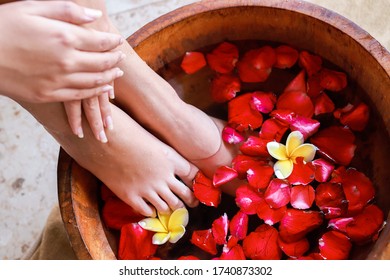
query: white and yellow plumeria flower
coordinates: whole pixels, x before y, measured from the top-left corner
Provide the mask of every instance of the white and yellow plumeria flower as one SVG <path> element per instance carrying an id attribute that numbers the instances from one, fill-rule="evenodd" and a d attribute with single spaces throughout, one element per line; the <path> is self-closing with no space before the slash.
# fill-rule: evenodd
<path id="1" fill-rule="evenodd" d="M 301 157 L 303 158 L 304 162 L 309 162 L 313 160 L 317 149 L 313 144 L 304 143 L 304 138 L 301 132 L 295 131 L 289 134 L 286 141 L 286 145 L 281 144 L 277 142 L 267 142 L 267 149 L 269 153 L 273 158 L 277 159 L 277 161 L 274 165 L 274 170 L 276 177 L 280 179 L 284 179 L 288 177 L 292 173 L 293 169 L 293 164 L 296 163 L 296 158 Z"/>
<path id="2" fill-rule="evenodd" d="M 188 212 L 186 208 L 179 208 L 169 214 L 162 214 L 158 213 L 158 218 L 146 218 L 137 223 L 143 228 L 150 231 L 156 232 L 153 236 L 152 243 L 156 245 L 160 245 L 164 244 L 168 241 L 171 243 L 176 243 L 185 233 L 185 227 L 187 226 L 189 218 Z"/>

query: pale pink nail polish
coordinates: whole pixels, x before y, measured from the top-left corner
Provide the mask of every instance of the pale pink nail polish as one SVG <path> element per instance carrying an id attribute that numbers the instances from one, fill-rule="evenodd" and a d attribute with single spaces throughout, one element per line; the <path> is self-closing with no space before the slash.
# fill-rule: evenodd
<path id="1" fill-rule="evenodd" d="M 104 131 L 103 129 L 99 134 L 99 140 L 103 143 L 107 143 L 108 141 L 108 140 Z"/>
<path id="2" fill-rule="evenodd" d="M 111 116 L 107 116 L 105 121 L 106 125 L 106 126 L 109 130 L 113 130 L 114 129 L 112 117 Z"/>
<path id="3" fill-rule="evenodd" d="M 76 134 L 80 139 L 85 137 L 84 136 L 84 135 L 82 127 L 79 127 L 77 130 Z"/>

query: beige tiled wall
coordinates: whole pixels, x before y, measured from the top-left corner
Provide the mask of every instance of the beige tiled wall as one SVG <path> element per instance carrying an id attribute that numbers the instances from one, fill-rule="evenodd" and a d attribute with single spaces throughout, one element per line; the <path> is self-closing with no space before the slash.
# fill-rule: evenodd
<path id="1" fill-rule="evenodd" d="M 21 257 L 38 235 L 52 206 L 57 202 L 56 183 L 56 161 L 59 147 L 38 123 L 13 101 L 0 96 L 0 259 L 15 259 Z M 386 48 L 390 50 L 390 0 L 310 0 L 309 2 L 318 3 L 341 14 L 355 22 L 381 42 Z M 143 25 L 157 17 L 178 7 L 196 1 L 192 0 L 107 0 L 107 6 L 111 17 L 125 38 Z"/>

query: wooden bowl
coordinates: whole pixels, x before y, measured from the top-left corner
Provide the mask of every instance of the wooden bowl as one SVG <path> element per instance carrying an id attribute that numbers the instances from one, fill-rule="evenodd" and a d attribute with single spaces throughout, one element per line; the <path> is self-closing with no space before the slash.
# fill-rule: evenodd
<path id="1" fill-rule="evenodd" d="M 305 49 L 321 56 L 346 72 L 350 78 L 365 94 L 362 98 L 371 106 L 372 116 L 375 121 L 375 128 L 371 129 L 369 152 L 366 156 L 369 163 L 368 173 L 376 188 L 377 203 L 388 217 L 390 202 L 390 175 L 387 164 L 390 148 L 389 134 L 390 128 L 390 54 L 370 35 L 355 24 L 337 14 L 315 5 L 299 1 L 265 0 L 232 0 L 228 1 L 212 0 L 199 2 L 174 11 L 153 21 L 131 36 L 128 41 L 142 58 L 156 71 L 162 68 L 167 64 L 179 58 L 187 51 L 195 50 L 227 40 L 262 40 L 289 44 L 301 49 Z M 103 226 L 99 210 L 99 193 L 100 183 L 94 176 L 76 164 L 62 149 L 59 156 L 58 175 L 59 201 L 64 223 L 76 256 L 81 259 L 116 259 L 116 248 L 115 237 Z M 376 243 L 353 254 L 352 259 L 390 259 L 390 218 Z M 210 105 L 210 99 L 195 85 L 189 86 L 184 79 L 182 84 L 173 84 L 181 97 L 202 109 Z"/>

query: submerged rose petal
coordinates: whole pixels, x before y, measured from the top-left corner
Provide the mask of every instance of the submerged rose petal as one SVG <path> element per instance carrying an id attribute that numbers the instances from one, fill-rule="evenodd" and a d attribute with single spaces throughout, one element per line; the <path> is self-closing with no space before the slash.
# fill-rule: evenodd
<path id="1" fill-rule="evenodd" d="M 320 56 L 312 54 L 306 51 L 302 51 L 299 53 L 299 57 L 298 62 L 301 67 L 305 69 L 309 77 L 318 72 L 322 67 L 322 59 Z"/>
<path id="2" fill-rule="evenodd" d="M 221 191 L 219 188 L 215 188 L 213 185 L 212 181 L 205 176 L 201 171 L 199 171 L 196 176 L 192 185 L 195 197 L 202 203 L 208 206 L 210 206 L 217 207 L 219 204 L 221 200 Z"/>
<path id="3" fill-rule="evenodd" d="M 226 213 L 217 219 L 212 223 L 212 231 L 214 239 L 217 244 L 222 245 L 226 243 L 227 242 L 226 239 L 228 231 L 229 223 L 228 217 L 227 217 Z"/>
<path id="4" fill-rule="evenodd" d="M 272 70 L 272 67 L 276 61 L 276 55 L 274 49 L 268 46 L 265 46 L 260 48 L 251 50 L 245 53 L 241 60 L 237 64 L 237 68 L 240 79 L 244 82 L 250 82 L 248 83 L 257 82 L 261 82 L 265 81 L 268 77 Z"/>
<path id="5" fill-rule="evenodd" d="M 319 75 L 318 73 L 308 77 L 307 82 L 307 94 L 314 100 L 320 95 L 323 93 L 324 89 L 320 84 L 320 80 Z"/>
<path id="6" fill-rule="evenodd" d="M 241 211 L 238 211 L 233 217 L 229 225 L 229 229 L 232 236 L 236 237 L 239 241 L 245 238 L 247 234 L 248 228 L 248 224 L 249 218 L 248 220 L 248 215 Z"/>
<path id="7" fill-rule="evenodd" d="M 290 193 L 290 202 L 293 208 L 298 209 L 302 209 L 302 210 L 311 208 L 315 198 L 315 192 L 313 187 L 309 185 L 298 185 L 293 187 L 292 186 Z"/>
<path id="8" fill-rule="evenodd" d="M 181 63 L 181 67 L 185 73 L 189 74 L 193 74 L 201 69 L 205 66 L 206 66 L 206 61 L 203 53 L 199 52 L 186 52 Z"/>
<path id="9" fill-rule="evenodd" d="M 216 245 L 217 245 L 213 236 L 212 229 L 208 229 L 204 230 L 194 230 L 192 234 L 192 236 L 190 242 L 204 251 L 212 255 L 218 254 L 217 253 L 217 249 Z"/>
<path id="10" fill-rule="evenodd" d="M 201 260 L 197 257 L 192 255 L 188 255 L 186 256 L 182 256 L 177 259 L 179 260 Z"/>
<path id="11" fill-rule="evenodd" d="M 247 257 L 253 260 L 279 260 L 282 256 L 282 252 L 278 244 L 278 231 L 273 227 L 265 224 L 258 227 L 255 231 L 250 233 L 243 241 L 243 251 Z"/>
<path id="12" fill-rule="evenodd" d="M 345 195 L 343 189 L 340 184 L 327 182 L 319 185 L 316 189 L 316 195 L 315 200 L 316 204 L 324 214 L 325 218 L 332 219 L 346 214 L 347 209 L 348 205 L 348 201 L 346 200 Z M 340 209 L 336 212 L 335 209 Z"/>
<path id="13" fill-rule="evenodd" d="M 257 213 L 256 212 L 257 206 L 260 204 L 263 199 L 259 192 L 255 189 L 246 185 L 241 185 L 243 186 L 238 187 L 236 191 L 236 196 L 235 201 L 238 207 L 240 208 L 241 212 L 245 213 L 249 215 Z"/>
<path id="14" fill-rule="evenodd" d="M 336 91 L 334 92 L 340 91 L 346 87 L 347 85 L 347 78 L 345 73 L 337 71 L 324 68 L 321 70 L 319 74 L 320 84 L 324 89 L 331 91 Z"/>
<path id="15" fill-rule="evenodd" d="M 211 69 L 219 73 L 228 73 L 232 72 L 238 60 L 239 54 L 238 48 L 234 44 L 227 42 L 223 42 L 217 46 L 212 52 L 206 55 L 208 64 Z"/>
<path id="16" fill-rule="evenodd" d="M 290 110 L 296 113 L 305 117 L 311 118 L 313 116 L 314 110 L 314 106 L 310 98 L 305 92 L 297 91 L 292 91 L 288 92 L 285 92 L 279 97 L 275 107 L 279 110 L 283 109 L 286 110 Z"/>
<path id="17" fill-rule="evenodd" d="M 302 157 L 298 157 L 297 159 L 296 157 L 296 163 L 294 163 L 292 173 L 288 177 L 287 179 L 291 185 L 306 185 L 311 183 L 314 179 L 315 169 L 314 165 L 310 162 L 305 163 Z"/>
<path id="18" fill-rule="evenodd" d="M 362 103 L 357 104 L 359 105 L 353 106 L 349 106 L 350 104 L 345 107 L 341 109 L 336 110 L 334 114 L 336 118 L 339 118 L 341 123 L 344 125 L 348 126 L 351 130 L 358 131 L 363 131 L 367 125 L 369 118 L 370 113 L 369 112 L 369 108 L 366 104 Z"/>
<path id="19" fill-rule="evenodd" d="M 228 74 L 222 74 L 224 75 L 219 75 L 217 76 L 212 80 L 210 90 L 212 99 L 216 102 L 221 103 L 226 102 L 234 98 L 238 92 L 240 92 L 241 88 L 241 84 L 239 79 L 235 76 Z"/>
<path id="20" fill-rule="evenodd" d="M 289 68 L 290 68 L 297 62 L 299 54 L 299 52 L 295 49 L 287 45 L 281 45 L 275 48 L 276 57 L 276 61 L 274 65 L 274 67 L 282 69 Z"/>
<path id="21" fill-rule="evenodd" d="M 268 114 L 272 111 L 277 100 L 275 93 L 269 92 L 256 91 L 252 93 L 252 98 L 250 102 L 250 105 L 256 110 L 262 113 Z"/>
<path id="22" fill-rule="evenodd" d="M 268 164 L 255 164 L 250 168 L 248 169 L 247 174 L 247 178 L 249 185 L 253 187 L 254 188 L 260 189 L 264 189 L 268 186 L 270 181 L 271 181 L 274 171 L 273 167 Z"/>
<path id="23" fill-rule="evenodd" d="M 324 159 L 320 158 L 313 161 L 312 162 L 312 163 L 315 167 L 315 180 L 319 182 L 327 182 L 330 177 L 334 169 L 334 165 L 332 164 L 328 161 Z"/>
<path id="24" fill-rule="evenodd" d="M 305 75 L 305 71 L 300 71 L 300 73 L 294 77 L 294 79 L 290 81 L 288 85 L 285 88 L 283 92 L 285 93 L 288 92 L 299 92 L 306 93 L 306 86 Z"/>
<path id="25" fill-rule="evenodd" d="M 319 247 L 321 256 L 325 259 L 334 260 L 343 260 L 348 258 L 350 251 L 352 247 L 352 244 L 347 236 L 340 232 L 334 231 L 329 231 L 322 235 L 322 236 L 319 240 Z"/>
<path id="26" fill-rule="evenodd" d="M 261 129 L 259 133 L 259 137 L 263 139 L 268 139 L 272 141 L 280 142 L 283 136 L 287 130 L 289 126 L 275 118 L 270 118 L 266 120 L 265 120 L 261 127 Z"/>
<path id="27" fill-rule="evenodd" d="M 317 116 L 321 114 L 332 113 L 335 109 L 335 105 L 333 102 L 326 93 L 320 93 L 318 96 L 313 99 L 314 107 L 314 115 Z"/>
<path id="28" fill-rule="evenodd" d="M 273 179 L 270 183 L 264 194 L 264 198 L 267 203 L 272 207 L 274 208 L 278 208 L 282 207 L 286 205 L 290 202 L 290 185 L 287 181 L 279 179 Z"/>
<path id="29" fill-rule="evenodd" d="M 254 130 L 258 128 L 262 125 L 263 119 L 262 114 L 258 111 L 251 108 L 250 103 L 252 97 L 252 93 L 246 93 L 235 98 L 229 101 L 228 106 L 228 122 L 229 126 L 233 127 L 238 131 L 244 131 L 250 129 Z"/>
<path id="30" fill-rule="evenodd" d="M 232 127 L 227 126 L 223 129 L 222 134 L 222 138 L 226 143 L 233 144 L 237 144 L 243 142 L 245 139 L 245 137 Z"/>
<path id="31" fill-rule="evenodd" d="M 288 207 L 284 206 L 279 208 L 273 208 L 264 200 L 263 200 L 258 204 L 257 209 L 257 216 L 264 221 L 264 223 L 269 225 L 273 225 L 281 221 Z"/>
<path id="32" fill-rule="evenodd" d="M 345 166 L 349 165 L 354 155 L 356 147 L 355 143 L 355 137 L 353 133 L 347 128 L 336 126 L 332 126 L 319 131 L 309 140 L 319 149 L 319 153 L 338 164 L 345 165 Z"/>
<path id="33" fill-rule="evenodd" d="M 218 168 L 217 169 L 214 174 L 213 179 L 213 185 L 216 187 L 218 187 L 229 182 L 238 177 L 238 174 L 236 170 L 228 166 L 222 166 Z"/>
<path id="34" fill-rule="evenodd" d="M 284 253 L 289 257 L 293 258 L 297 258 L 301 257 L 309 250 L 310 246 L 309 242 L 307 238 L 303 238 L 299 240 L 294 242 L 288 243 L 279 238 L 278 241 L 279 246 Z"/>
<path id="35" fill-rule="evenodd" d="M 287 209 L 285 214 L 280 223 L 279 230 L 280 237 L 286 242 L 294 242 L 299 240 L 303 238 L 309 232 L 317 228 L 321 225 L 323 221 L 322 214 L 317 211 L 309 211 L 293 209 Z"/>

